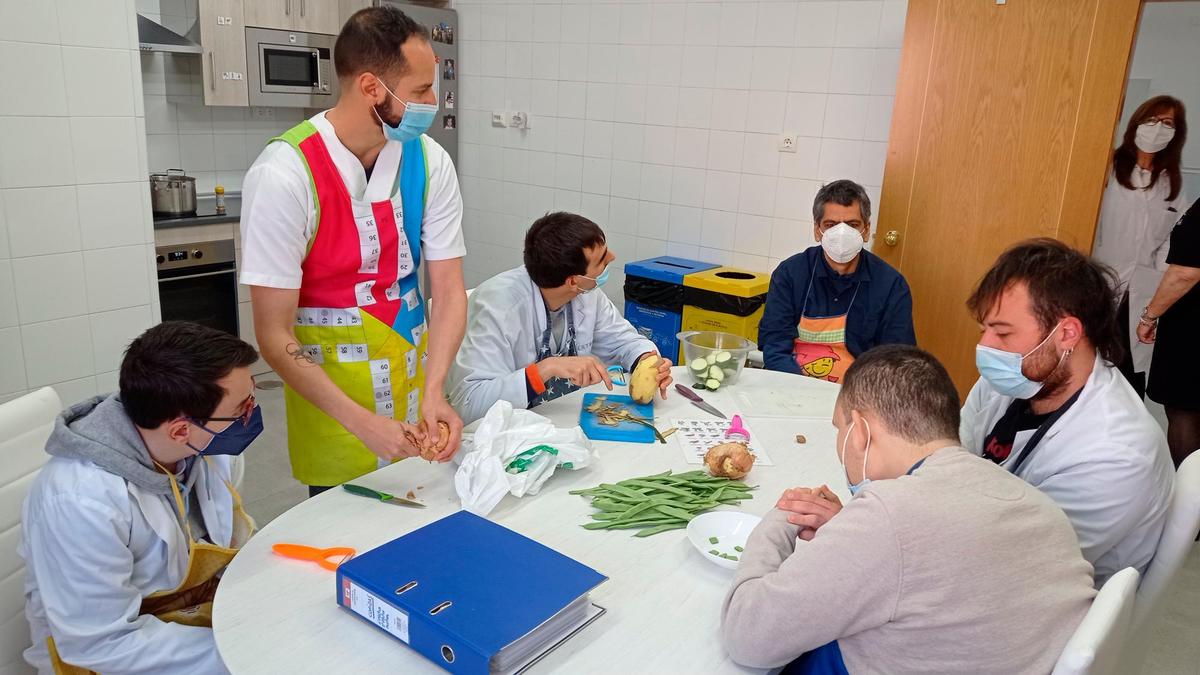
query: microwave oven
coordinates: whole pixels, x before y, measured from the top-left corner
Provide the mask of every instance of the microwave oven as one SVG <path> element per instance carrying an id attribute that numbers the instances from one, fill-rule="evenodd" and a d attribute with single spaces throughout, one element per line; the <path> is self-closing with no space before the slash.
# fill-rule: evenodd
<path id="1" fill-rule="evenodd" d="M 246 28 L 248 97 L 250 106 L 297 107 L 322 109 L 332 107 L 337 98 L 339 89 L 332 58 L 336 36 L 332 35 L 250 27 Z"/>

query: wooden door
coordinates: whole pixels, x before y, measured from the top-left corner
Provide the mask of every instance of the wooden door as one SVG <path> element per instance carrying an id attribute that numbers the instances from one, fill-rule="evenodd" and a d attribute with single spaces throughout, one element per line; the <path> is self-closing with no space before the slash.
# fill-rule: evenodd
<path id="1" fill-rule="evenodd" d="M 199 18 L 202 54 L 202 65 L 204 100 L 205 105 L 236 106 L 248 106 L 248 83 L 245 78 L 247 67 L 243 0 L 202 0 L 199 4 Z"/>
<path id="2" fill-rule="evenodd" d="M 299 11 L 299 0 L 245 0 L 245 20 L 247 26 L 284 30 L 294 30 L 296 21 Z"/>
<path id="3" fill-rule="evenodd" d="M 991 0 L 909 0 L 906 26 L 874 250 L 902 272 L 912 288 L 917 342 L 944 362 L 963 396 L 977 379 L 973 353 L 980 331 L 963 304 L 975 284 L 1003 250 L 1024 238 L 1053 236 L 1083 251 L 1090 251 L 1140 9 L 1140 0 L 1009 0 L 1003 5 Z M 887 245 L 888 231 L 897 233 L 897 244 Z"/>
<path id="4" fill-rule="evenodd" d="M 293 6 L 298 2 L 299 12 L 294 14 L 296 30 L 300 31 L 335 35 L 340 32 L 341 24 L 339 17 L 339 0 L 293 0 Z"/>

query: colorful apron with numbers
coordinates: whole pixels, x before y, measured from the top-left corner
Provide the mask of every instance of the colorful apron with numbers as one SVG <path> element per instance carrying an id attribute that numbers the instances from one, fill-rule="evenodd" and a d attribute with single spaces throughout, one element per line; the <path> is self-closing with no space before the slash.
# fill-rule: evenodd
<path id="1" fill-rule="evenodd" d="M 797 365 L 803 375 L 836 383 L 841 382 L 854 359 L 845 345 L 845 332 L 848 314 L 854 303 L 861 281 L 855 286 L 854 293 L 845 313 L 833 316 L 815 317 L 806 314 L 807 305 L 816 271 L 815 265 L 808 285 L 799 323 L 797 327 L 798 335 L 794 342 L 793 355 Z"/>
<path id="2" fill-rule="evenodd" d="M 418 285 L 421 233 L 428 179 L 423 136 L 405 143 L 392 199 L 369 203 L 352 198 L 317 128 L 306 120 L 278 138 L 296 148 L 308 168 L 317 211 L 317 226 L 304 261 L 295 330 L 302 351 L 296 355 L 324 371 L 352 400 L 377 414 L 412 423 L 418 422 L 427 346 L 424 304 Z M 288 386 L 285 391 L 290 458 L 295 478 L 314 487 L 337 485 L 377 469 L 378 458 L 355 436 Z"/>
<path id="3" fill-rule="evenodd" d="M 188 541 L 188 560 L 184 577 L 174 589 L 155 592 L 142 599 L 139 615 L 153 615 L 164 622 L 211 628 L 213 601 L 221 574 L 255 530 L 255 523 L 245 511 L 240 495 L 229 481 L 224 481 L 233 498 L 233 524 L 231 546 L 227 547 L 193 539 L 187 512 L 187 504 L 174 475 L 159 465 L 170 481 L 177 513 Z M 64 663 L 58 652 L 54 639 L 47 638 L 48 652 L 55 675 L 91 675 L 94 671 Z"/>

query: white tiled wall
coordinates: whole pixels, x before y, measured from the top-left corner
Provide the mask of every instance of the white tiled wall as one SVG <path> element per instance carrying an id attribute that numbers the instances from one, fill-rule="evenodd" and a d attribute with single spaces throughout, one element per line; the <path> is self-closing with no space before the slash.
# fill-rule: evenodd
<path id="1" fill-rule="evenodd" d="M 126 343 L 159 319 L 154 269 L 141 86 L 133 0 L 0 0 L 0 101 L 0 401 L 46 385 L 55 386 L 66 405 L 116 388 L 116 369 Z"/>
<path id="2" fill-rule="evenodd" d="M 811 201 L 822 182 L 847 177 L 863 183 L 877 204 L 882 177 L 906 8 L 906 0 L 848 0 L 824 2 L 560 0 L 454 0 L 460 16 L 460 122 L 459 174 L 464 196 L 468 286 L 520 263 L 522 234 L 535 217 L 555 208 L 579 211 L 604 226 L 611 247 L 623 262 L 666 253 L 766 271 L 812 242 Z M 491 127 L 492 110 L 529 111 L 533 123 L 528 131 Z M 800 134 L 797 154 L 779 153 L 777 147 L 780 132 Z M 615 273 L 606 290 L 618 300 L 624 275 Z"/>
<path id="3" fill-rule="evenodd" d="M 156 53 L 140 54 L 141 79 L 144 96 L 148 160 L 150 171 L 161 172 L 171 168 L 181 168 L 196 179 L 197 193 L 212 193 L 214 186 L 220 184 L 229 192 L 240 191 L 245 172 L 269 140 L 307 117 L 306 110 L 290 108 L 270 108 L 271 119 L 254 119 L 248 107 L 204 106 L 201 61 L 198 56 Z M 140 13 L 181 34 L 187 34 L 196 23 L 198 0 L 135 0 Z"/>

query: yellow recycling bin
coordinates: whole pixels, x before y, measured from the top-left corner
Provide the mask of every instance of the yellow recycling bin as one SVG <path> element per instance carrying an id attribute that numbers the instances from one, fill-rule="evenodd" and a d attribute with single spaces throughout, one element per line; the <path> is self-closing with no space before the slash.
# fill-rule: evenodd
<path id="1" fill-rule="evenodd" d="M 726 266 L 722 266 L 684 276 L 684 303 L 681 327 L 683 331 L 717 331 L 735 334 L 757 343 L 760 324 L 771 277 L 767 274 Z"/>

